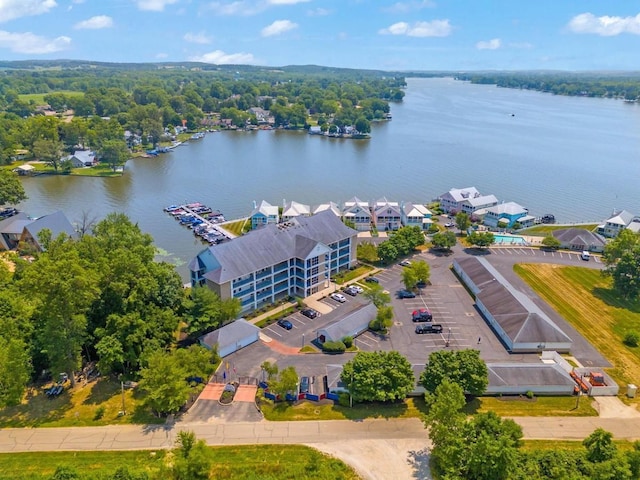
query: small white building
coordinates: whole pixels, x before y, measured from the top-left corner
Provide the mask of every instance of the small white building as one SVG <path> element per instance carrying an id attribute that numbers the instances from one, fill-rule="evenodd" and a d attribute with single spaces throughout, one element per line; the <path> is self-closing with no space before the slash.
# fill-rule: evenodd
<path id="1" fill-rule="evenodd" d="M 371 321 L 374 320 L 377 314 L 377 308 L 371 303 L 361 306 L 349 313 L 340 320 L 329 325 L 317 331 L 317 338 L 320 343 L 328 341 L 340 341 L 344 338 L 349 336 L 354 338 L 367 330 Z"/>
<path id="2" fill-rule="evenodd" d="M 209 349 L 217 348 L 218 355 L 223 358 L 259 340 L 260 329 L 242 318 L 200 337 L 199 341 L 201 345 Z"/>

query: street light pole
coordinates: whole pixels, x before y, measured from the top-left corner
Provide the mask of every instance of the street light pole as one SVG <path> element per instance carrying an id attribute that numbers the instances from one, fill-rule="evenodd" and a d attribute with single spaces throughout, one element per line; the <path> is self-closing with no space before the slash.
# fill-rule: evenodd
<path id="1" fill-rule="evenodd" d="M 124 384 L 124 383 L 121 377 L 121 385 L 122 403 L 122 407 L 123 415 L 126 415 L 125 399 Z"/>
<path id="2" fill-rule="evenodd" d="M 451 332 L 451 328 L 449 326 L 448 331 L 448 333 L 446 343 L 446 347 L 448 347 L 450 343 Z"/>

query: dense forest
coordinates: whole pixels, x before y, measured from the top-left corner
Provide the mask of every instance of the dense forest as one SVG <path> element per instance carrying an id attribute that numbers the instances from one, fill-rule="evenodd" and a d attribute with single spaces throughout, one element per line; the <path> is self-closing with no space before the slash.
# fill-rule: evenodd
<path id="1" fill-rule="evenodd" d="M 640 98 L 640 72 L 617 73 L 613 74 L 601 73 L 551 72 L 489 72 L 485 73 L 474 72 L 454 74 L 456 78 L 478 84 L 491 84 L 499 87 L 525 89 L 560 95 L 597 97 L 614 98 L 635 102 Z"/>
<path id="2" fill-rule="evenodd" d="M 132 144 L 125 144 L 125 130 L 140 139 L 143 144 L 155 145 L 183 125 L 192 130 L 208 127 L 226 118 L 225 126 L 236 128 L 259 124 L 255 108 L 269 113 L 274 127 L 305 128 L 312 122 L 326 129 L 356 125 L 362 133 L 368 133 L 370 121 L 387 118 L 390 101 L 401 101 L 404 95 L 405 77 L 391 75 L 385 72 L 328 68 L 315 66 L 271 68 L 239 66 L 214 66 L 202 64 L 107 64 L 65 61 L 61 62 L 4 62 L 0 66 L 0 163 L 9 164 L 17 151 L 26 151 L 26 155 L 43 160 L 58 169 L 56 162 L 64 151 L 69 152 L 78 147 L 96 150 L 100 157 L 114 165 L 123 163 Z"/>

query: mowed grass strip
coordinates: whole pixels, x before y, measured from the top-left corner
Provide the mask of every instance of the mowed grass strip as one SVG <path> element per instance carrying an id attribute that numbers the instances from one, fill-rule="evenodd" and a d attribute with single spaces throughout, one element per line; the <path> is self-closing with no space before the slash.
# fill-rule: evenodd
<path id="1" fill-rule="evenodd" d="M 539 236 L 543 236 L 550 235 L 554 231 L 568 228 L 567 225 L 544 224 L 540 224 L 535 226 L 524 229 L 517 232 L 519 234 Z M 591 231 L 595 230 L 598 224 L 576 224 L 571 227 L 585 229 Z"/>
<path id="2" fill-rule="evenodd" d="M 230 480 L 267 479 L 292 479 L 313 478 L 317 480 L 356 480 L 360 478 L 351 468 L 341 461 L 309 447 L 297 445 L 253 445 L 249 446 L 212 447 L 213 464 L 209 478 L 222 478 Z M 40 480 L 50 478 L 58 466 L 66 466 L 74 468 L 80 473 L 82 478 L 102 478 L 107 475 L 112 475 L 119 466 L 126 466 L 131 473 L 146 473 L 150 479 L 159 478 L 170 478 L 170 473 L 167 467 L 171 460 L 171 453 L 163 450 L 154 451 L 92 452 L 36 452 L 0 454 L 1 476 L 2 480 Z"/>
<path id="3" fill-rule="evenodd" d="M 484 413 L 492 411 L 501 416 L 508 416 L 517 417 L 524 416 L 528 417 L 545 416 L 580 417 L 589 416 L 598 416 L 598 412 L 592 406 L 593 400 L 586 396 L 581 398 L 576 406 L 576 397 L 558 396 L 541 396 L 530 399 L 525 396 L 505 396 L 501 397 L 479 397 L 472 400 L 465 406 L 465 412 L 469 414 Z"/>
<path id="4" fill-rule="evenodd" d="M 523 264 L 514 266 L 515 272 L 523 278 L 527 283 L 583 336 L 611 362 L 614 367 L 607 371 L 622 388 L 628 383 L 636 383 L 640 381 L 640 347 L 631 348 L 623 344 L 624 334 L 630 330 L 640 331 L 640 302 L 621 299 L 611 287 L 611 280 L 601 275 L 600 271 L 587 268 L 542 264 Z"/>

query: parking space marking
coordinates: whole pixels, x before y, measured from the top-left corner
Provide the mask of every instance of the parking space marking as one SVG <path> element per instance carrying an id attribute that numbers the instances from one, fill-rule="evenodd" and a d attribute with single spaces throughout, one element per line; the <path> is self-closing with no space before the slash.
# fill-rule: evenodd
<path id="1" fill-rule="evenodd" d="M 272 328 L 270 326 L 269 331 L 269 332 L 274 334 L 280 337 L 282 337 L 282 334 L 281 334 Z"/>

